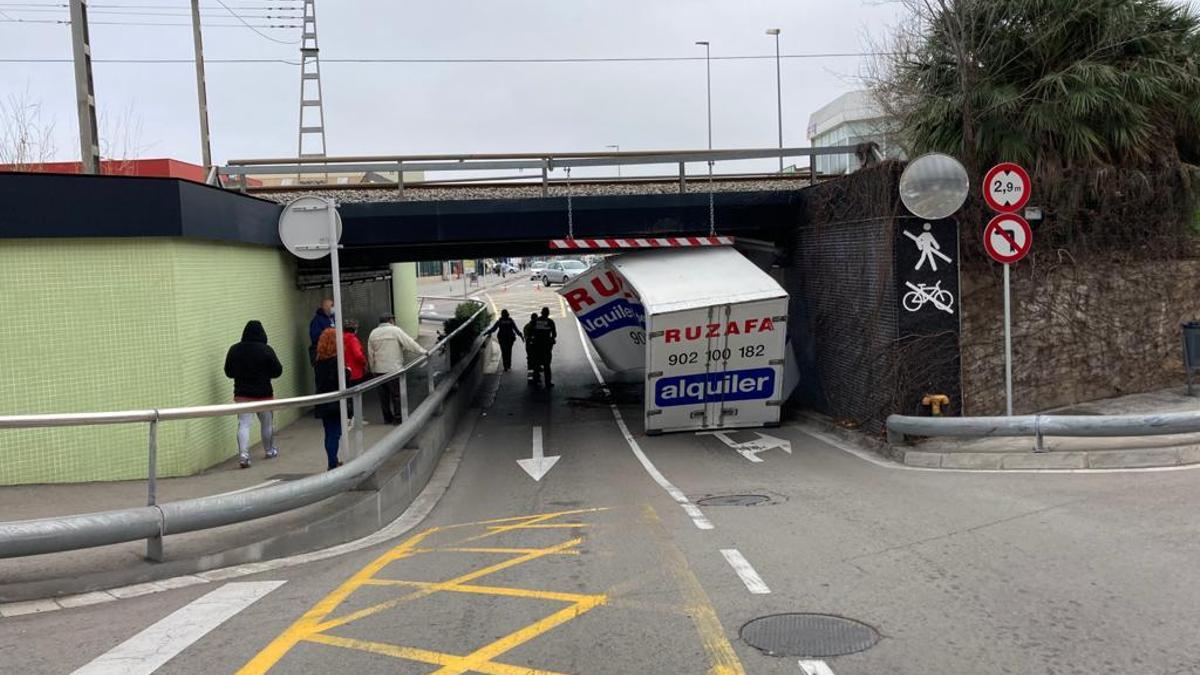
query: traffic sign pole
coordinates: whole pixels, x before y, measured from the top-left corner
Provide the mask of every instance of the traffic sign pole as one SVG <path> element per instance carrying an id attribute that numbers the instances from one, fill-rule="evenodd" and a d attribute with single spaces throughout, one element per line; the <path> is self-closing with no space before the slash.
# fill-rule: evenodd
<path id="1" fill-rule="evenodd" d="M 1012 324 L 1011 303 L 1010 264 L 1004 264 L 1004 325 L 1005 347 L 1006 408 L 1008 417 L 1013 415 L 1012 354 L 1012 343 L 1011 328 Z"/>
<path id="2" fill-rule="evenodd" d="M 341 299 L 340 270 L 338 247 L 337 216 L 335 201 L 328 199 L 327 206 L 329 229 L 329 243 L 331 266 L 331 277 L 333 298 L 335 309 L 335 325 L 339 391 L 346 390 L 344 342 L 343 334 L 344 310 Z M 347 399 L 343 398 L 339 400 L 339 416 L 341 431 L 341 447 L 346 448 L 350 447 L 348 429 Z M 363 415 L 360 409 L 357 414 Z"/>
<path id="3" fill-rule="evenodd" d="M 1017 164 L 1006 162 L 994 167 L 986 174 L 982 188 L 983 197 L 989 206 L 1000 215 L 993 219 L 984 230 L 984 246 L 989 256 L 1004 266 L 1004 321 L 1006 410 L 1008 417 L 1013 415 L 1011 276 L 1011 265 L 1027 256 L 1032 244 L 1032 231 L 1025 219 L 1015 214 L 1029 202 L 1032 185 L 1028 172 Z"/>

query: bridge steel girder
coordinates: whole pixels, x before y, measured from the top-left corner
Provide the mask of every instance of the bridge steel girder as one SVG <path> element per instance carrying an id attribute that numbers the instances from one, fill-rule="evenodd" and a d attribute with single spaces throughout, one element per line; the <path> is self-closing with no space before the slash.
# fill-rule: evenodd
<path id="1" fill-rule="evenodd" d="M 550 254 L 549 240 L 568 236 L 567 201 L 565 197 L 450 201 L 344 203 L 339 207 L 343 222 L 343 265 L 356 268 L 374 267 L 397 261 L 432 260 Z M 617 237 L 698 236 L 709 233 L 708 193 L 648 195 L 584 196 L 573 198 L 574 234 L 576 238 Z M 789 230 L 799 222 L 803 200 L 798 191 L 717 192 L 713 198 L 717 234 L 785 243 Z"/>

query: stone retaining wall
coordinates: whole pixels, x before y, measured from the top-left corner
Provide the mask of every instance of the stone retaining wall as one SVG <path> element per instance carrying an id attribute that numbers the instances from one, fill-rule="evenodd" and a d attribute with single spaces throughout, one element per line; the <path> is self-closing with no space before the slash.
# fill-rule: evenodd
<path id="1" fill-rule="evenodd" d="M 1180 323 L 1200 319 L 1200 259 L 1135 262 L 1091 259 L 1077 262 L 1064 252 L 1060 259 L 1047 266 L 1047 257 L 1013 267 L 1013 333 L 1014 413 L 1026 413 L 1102 398 L 1112 397 L 1184 383 Z M 966 415 L 1004 414 L 1003 282 L 1001 266 L 993 266 L 962 271 L 962 366 L 964 409 Z"/>

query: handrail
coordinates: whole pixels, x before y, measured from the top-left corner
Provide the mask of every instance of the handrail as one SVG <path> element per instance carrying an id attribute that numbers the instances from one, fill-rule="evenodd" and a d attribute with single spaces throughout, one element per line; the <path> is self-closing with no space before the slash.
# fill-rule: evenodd
<path id="1" fill-rule="evenodd" d="M 211 496 L 111 511 L 23 521 L 0 522 L 0 558 L 58 552 L 147 539 L 149 557 L 162 558 L 162 536 L 238 523 L 275 514 L 312 504 L 356 487 L 374 473 L 394 452 L 404 447 L 435 414 L 488 339 L 483 333 L 440 385 L 434 386 L 431 375 L 429 396 L 410 414 L 406 414 L 401 424 L 365 452 L 333 470 L 294 481 L 240 493 Z M 426 354 L 400 370 L 339 392 L 246 404 L 204 406 L 149 411 L 149 420 L 143 411 L 57 415 L 11 416 L 0 418 L 6 428 L 99 424 L 150 421 L 153 429 L 159 421 L 278 409 L 333 401 L 360 394 L 379 386 L 428 361 Z M 474 300 L 481 306 L 465 323 L 439 341 L 431 352 L 446 348 L 449 342 L 488 308 L 484 303 Z"/>
<path id="2" fill-rule="evenodd" d="M 1077 437 L 1107 437 L 1164 435 L 1200 432 L 1200 411 L 1179 412 L 1154 414 L 1086 415 L 1038 414 L 1034 415 L 981 417 L 922 417 L 899 415 L 889 415 L 886 426 L 889 442 L 896 444 L 905 442 L 910 437 L 1033 437 L 1037 439 L 1036 449 L 1041 450 L 1043 436 Z"/>
<path id="3" fill-rule="evenodd" d="M 364 383 L 335 392 L 253 402 L 170 408 L 101 412 L 36 414 L 0 416 L 0 429 L 86 426 L 190 419 L 248 413 L 272 411 L 334 402 L 370 391 L 426 363 L 430 355 L 425 354 L 408 363 L 401 369 L 372 379 Z M 457 298 L 462 301 L 477 303 L 480 307 L 469 319 L 428 350 L 430 354 L 445 349 L 451 339 L 466 328 L 482 313 L 487 310 L 487 305 L 478 299 L 468 298 Z"/>
<path id="4" fill-rule="evenodd" d="M 368 478 L 394 453 L 405 446 L 435 414 L 488 339 L 481 334 L 446 379 L 402 423 L 360 456 L 333 470 L 296 480 L 238 493 L 202 497 L 156 505 L 95 513 L 22 521 L 0 522 L 0 558 L 44 554 L 120 543 L 229 525 L 272 515 L 309 505 L 354 488 Z"/>

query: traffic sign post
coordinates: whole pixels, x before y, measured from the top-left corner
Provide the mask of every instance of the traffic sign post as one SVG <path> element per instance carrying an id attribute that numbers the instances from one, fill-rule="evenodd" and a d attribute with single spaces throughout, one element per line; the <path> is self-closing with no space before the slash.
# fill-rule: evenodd
<path id="1" fill-rule="evenodd" d="M 292 254 L 303 259 L 313 260 L 330 255 L 332 292 L 335 310 L 334 319 L 339 392 L 346 390 L 344 345 L 343 340 L 343 317 L 340 283 L 340 267 L 338 251 L 342 227 L 341 217 L 333 200 L 314 197 L 302 197 L 289 203 L 281 213 L 278 227 L 282 243 Z M 339 399 L 339 413 L 343 441 L 347 447 L 353 447 L 349 440 L 347 400 Z M 361 405 L 357 419 L 362 420 Z"/>
<path id="2" fill-rule="evenodd" d="M 993 167 L 986 175 L 982 188 L 982 193 L 988 205 L 1000 214 L 991 220 L 984 230 L 983 241 L 985 249 L 989 256 L 1004 266 L 1004 314 L 1006 411 L 1008 416 L 1013 416 L 1011 279 L 1010 266 L 1028 255 L 1032 244 L 1032 231 L 1027 221 L 1016 213 L 1028 203 L 1031 191 L 1031 182 L 1028 172 L 1020 165 L 1005 162 Z"/>

